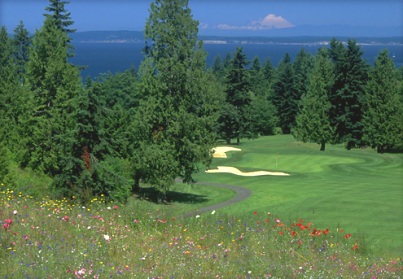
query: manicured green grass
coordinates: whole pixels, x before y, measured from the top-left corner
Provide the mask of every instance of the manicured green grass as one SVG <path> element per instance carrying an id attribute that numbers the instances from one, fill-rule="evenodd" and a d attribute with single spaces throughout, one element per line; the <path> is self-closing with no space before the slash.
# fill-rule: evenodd
<path id="1" fill-rule="evenodd" d="M 220 210 L 227 213 L 236 214 L 248 214 L 255 211 L 262 212 L 273 212 L 284 218 L 295 220 L 303 218 L 312 222 L 319 227 L 328 227 L 333 230 L 342 229 L 347 229 L 362 242 L 365 241 L 367 249 L 373 252 L 390 254 L 402 256 L 403 246 L 403 156 L 399 154 L 377 154 L 373 149 L 365 149 L 345 150 L 343 146 L 327 146 L 326 152 L 320 152 L 317 144 L 306 144 L 296 141 L 290 136 L 282 136 L 264 137 L 254 140 L 244 140 L 239 147 L 242 152 L 228 152 L 228 159 L 214 159 L 212 168 L 219 165 L 236 167 L 244 171 L 262 170 L 281 171 L 291 173 L 289 177 L 264 176 L 256 177 L 243 177 L 230 174 L 198 174 L 197 179 L 201 181 L 225 183 L 240 186 L 251 189 L 253 193 L 249 199 Z"/>

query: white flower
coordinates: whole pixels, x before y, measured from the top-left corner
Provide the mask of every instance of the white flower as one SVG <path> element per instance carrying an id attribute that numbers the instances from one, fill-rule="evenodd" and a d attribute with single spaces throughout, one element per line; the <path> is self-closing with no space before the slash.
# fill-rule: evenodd
<path id="1" fill-rule="evenodd" d="M 215 214 L 215 210 L 213 210 L 211 214 Z"/>
<path id="2" fill-rule="evenodd" d="M 200 218 L 200 215 L 196 215 L 196 218 Z"/>
<path id="3" fill-rule="evenodd" d="M 19 211 L 15 210 L 13 212 L 14 215 L 18 214 L 18 212 Z"/>
<path id="4" fill-rule="evenodd" d="M 106 241 L 109 241 L 110 239 L 109 235 L 105 235 L 103 236 Z"/>

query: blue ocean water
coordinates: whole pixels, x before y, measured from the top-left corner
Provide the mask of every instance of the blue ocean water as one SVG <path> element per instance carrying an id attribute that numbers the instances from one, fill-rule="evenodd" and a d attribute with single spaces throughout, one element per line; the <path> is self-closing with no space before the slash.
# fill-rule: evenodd
<path id="1" fill-rule="evenodd" d="M 143 58 L 142 50 L 145 44 L 137 43 L 75 43 L 75 55 L 70 61 L 76 65 L 87 67 L 82 72 L 82 78 L 89 76 L 93 78 L 98 76 L 102 73 L 113 73 L 122 72 L 133 67 L 138 69 Z M 234 52 L 238 46 L 243 47 L 243 51 L 250 61 L 257 56 L 262 63 L 269 58 L 273 66 L 277 66 L 287 52 L 293 61 L 301 48 L 314 55 L 321 46 L 317 45 L 281 44 L 244 44 L 240 45 L 234 44 L 206 44 L 204 47 L 208 54 L 207 59 L 207 65 L 211 66 L 216 56 L 219 55 L 223 58 L 229 53 Z M 403 47 L 400 45 L 362 45 L 361 48 L 364 52 L 363 57 L 368 63 L 372 65 L 380 51 L 384 49 L 388 49 L 392 58 L 393 58 L 397 67 L 403 66 Z"/>

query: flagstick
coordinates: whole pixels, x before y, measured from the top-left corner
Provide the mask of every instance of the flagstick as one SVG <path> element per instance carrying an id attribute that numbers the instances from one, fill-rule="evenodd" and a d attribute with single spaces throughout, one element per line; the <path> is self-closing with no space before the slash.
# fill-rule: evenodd
<path id="1" fill-rule="evenodd" d="M 276 168 L 277 170 L 278 162 L 278 154 L 276 154 Z"/>

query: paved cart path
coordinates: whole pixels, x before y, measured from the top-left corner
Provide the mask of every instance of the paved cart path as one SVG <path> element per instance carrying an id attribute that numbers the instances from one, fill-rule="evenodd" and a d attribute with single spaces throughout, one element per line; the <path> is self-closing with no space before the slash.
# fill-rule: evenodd
<path id="1" fill-rule="evenodd" d="M 196 184 L 206 185 L 211 186 L 224 188 L 229 189 L 235 192 L 236 193 L 235 197 L 232 198 L 228 200 L 215 204 L 197 209 L 184 214 L 183 213 L 183 217 L 188 217 L 207 212 L 211 212 L 214 210 L 237 203 L 246 199 L 250 196 L 252 192 L 248 189 L 237 186 L 226 184 L 217 183 L 205 182 L 197 182 Z M 175 181 L 178 182 L 182 182 L 179 179 Z"/>

